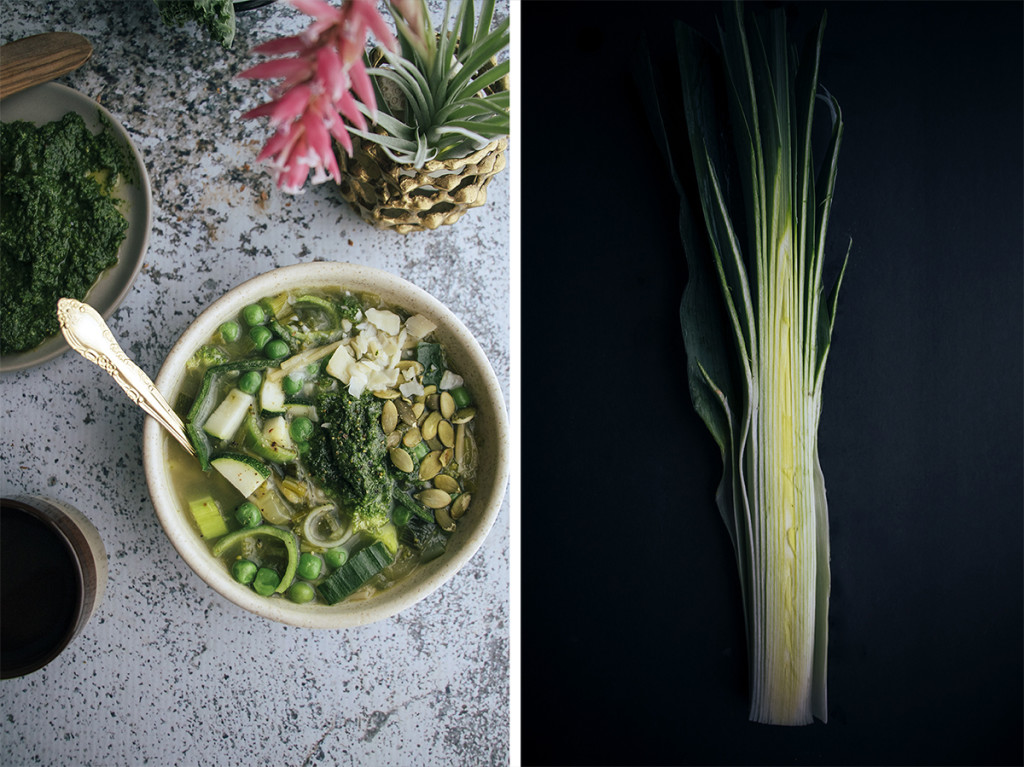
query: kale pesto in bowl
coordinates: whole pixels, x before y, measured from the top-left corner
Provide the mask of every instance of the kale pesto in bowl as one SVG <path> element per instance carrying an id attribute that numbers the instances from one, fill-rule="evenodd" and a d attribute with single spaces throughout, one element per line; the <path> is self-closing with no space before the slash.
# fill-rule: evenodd
<path id="1" fill-rule="evenodd" d="M 0 162 L 3 178 L 0 212 L 0 281 L 5 289 L 0 306 L 0 372 L 17 371 L 51 360 L 69 349 L 57 322 L 56 301 L 64 296 L 86 301 L 107 320 L 128 292 L 142 265 L 151 225 L 151 190 L 146 166 L 126 130 L 102 106 L 84 94 L 57 83 L 44 83 L 3 99 Z"/>
<path id="2" fill-rule="evenodd" d="M 479 548 L 499 512 L 507 480 L 507 420 L 500 387 L 478 343 L 452 313 L 424 291 L 387 272 L 352 264 L 315 262 L 273 270 L 236 287 L 201 313 L 172 348 L 155 383 L 183 419 L 197 456 L 190 456 L 151 418 L 144 427 L 144 467 L 160 523 L 187 564 L 219 593 L 246 610 L 279 622 L 315 628 L 356 626 L 385 618 L 417 602 L 449 579 Z"/>

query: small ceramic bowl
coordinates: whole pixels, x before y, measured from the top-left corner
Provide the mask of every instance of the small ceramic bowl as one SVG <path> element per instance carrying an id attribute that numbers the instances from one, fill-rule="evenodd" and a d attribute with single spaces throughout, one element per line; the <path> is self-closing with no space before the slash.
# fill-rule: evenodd
<path id="1" fill-rule="evenodd" d="M 50 82 L 17 93 L 3 100 L 3 120 L 7 122 L 22 120 L 41 125 L 60 119 L 69 112 L 79 113 L 91 131 L 98 132 L 102 125 L 107 125 L 130 155 L 133 165 L 132 176 L 120 183 L 114 195 L 124 202 L 123 213 L 128 223 L 126 235 L 119 248 L 117 263 L 102 272 L 83 299 L 107 320 L 127 295 L 142 266 L 147 248 L 152 219 L 152 194 L 149 176 L 141 154 L 125 128 L 93 98 L 61 84 Z M 0 373 L 21 370 L 46 362 L 68 351 L 69 347 L 63 335 L 58 332 L 32 349 L 0 357 Z"/>
<path id="2" fill-rule="evenodd" d="M 175 495 L 167 469 L 169 451 L 181 449 L 152 417 L 145 423 L 143 443 L 144 466 L 150 493 L 161 525 L 183 559 L 210 586 L 227 599 L 246 610 L 276 622 L 311 628 L 344 628 L 383 620 L 418 602 L 448 581 L 477 552 L 499 513 L 508 478 L 508 422 L 501 388 L 487 359 L 476 340 L 452 312 L 425 291 L 386 271 L 347 263 L 315 262 L 280 268 L 236 286 L 206 309 L 187 329 L 168 354 L 155 383 L 168 402 L 175 403 L 187 360 L 223 322 L 236 316 L 243 307 L 263 297 L 294 288 L 315 289 L 337 287 L 379 295 L 384 302 L 427 317 L 438 326 L 434 336 L 444 345 L 451 367 L 463 377 L 475 400 L 478 459 L 477 483 L 470 512 L 461 519 L 444 555 L 421 566 L 389 589 L 361 602 L 349 600 L 333 606 L 310 603 L 301 606 L 281 597 L 264 598 L 234 580 L 222 562 L 212 556 Z"/>

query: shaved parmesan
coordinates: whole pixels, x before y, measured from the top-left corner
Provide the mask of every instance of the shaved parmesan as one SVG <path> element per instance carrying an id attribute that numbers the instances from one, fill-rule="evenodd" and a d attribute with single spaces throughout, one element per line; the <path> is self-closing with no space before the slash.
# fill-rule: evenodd
<path id="1" fill-rule="evenodd" d="M 437 326 L 431 321 L 420 314 L 411 317 L 406 321 L 405 326 L 408 333 L 418 339 L 422 339 L 435 330 Z"/>
<path id="2" fill-rule="evenodd" d="M 393 336 L 398 334 L 401 326 L 401 318 L 393 312 L 386 310 L 380 310 L 371 308 L 366 310 L 366 316 L 369 321 L 380 330 Z"/>

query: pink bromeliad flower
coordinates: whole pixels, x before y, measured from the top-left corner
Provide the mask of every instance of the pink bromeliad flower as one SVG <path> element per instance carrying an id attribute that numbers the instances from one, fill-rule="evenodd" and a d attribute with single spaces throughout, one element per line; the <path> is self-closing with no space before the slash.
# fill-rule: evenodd
<path id="1" fill-rule="evenodd" d="M 263 62 L 237 75 L 249 79 L 283 79 L 271 91 L 272 100 L 244 114 L 243 119 L 267 116 L 275 132 L 258 157 L 260 161 L 269 159 L 275 170 L 278 186 L 287 193 L 299 193 L 312 169 L 312 184 L 322 183 L 330 178 L 340 183 L 340 173 L 332 146 L 332 136 L 351 157 L 352 145 L 345 121 L 364 131 L 367 125 L 357 103 L 362 102 L 372 116 L 376 113 L 376 99 L 362 59 L 367 37 L 371 32 L 381 44 L 394 51 L 396 47 L 395 37 L 377 11 L 374 0 L 343 0 L 341 7 L 335 7 L 322 0 L 290 0 L 295 7 L 313 18 L 313 22 L 301 34 L 280 38 L 257 46 L 253 52 L 280 57 Z"/>

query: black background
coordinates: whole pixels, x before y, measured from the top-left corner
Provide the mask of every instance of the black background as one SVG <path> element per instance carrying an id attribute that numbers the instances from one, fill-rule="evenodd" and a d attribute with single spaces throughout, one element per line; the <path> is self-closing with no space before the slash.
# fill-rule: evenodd
<path id="1" fill-rule="evenodd" d="M 710 32 L 717 3 L 522 3 L 521 90 L 522 329 L 521 380 L 521 753 L 525 764 L 1020 764 L 1022 760 L 1022 537 L 1022 353 L 1022 211 L 1022 5 L 1018 3 L 800 3 L 789 7 L 792 29 L 807 29 L 828 8 L 821 81 L 842 104 L 846 125 L 830 233 L 833 259 L 853 240 L 825 381 L 819 446 L 830 506 L 833 587 L 830 612 L 829 723 L 790 729 L 747 722 L 746 652 L 735 560 L 712 497 L 722 470 L 717 449 L 689 403 L 677 314 L 686 271 L 677 228 L 677 198 L 649 131 L 633 81 L 632 56 L 641 33 L 647 35 L 658 63 L 671 68 L 671 22 L 678 18 Z"/>

